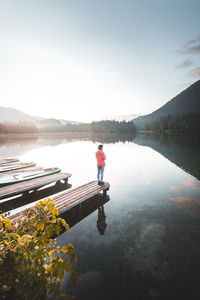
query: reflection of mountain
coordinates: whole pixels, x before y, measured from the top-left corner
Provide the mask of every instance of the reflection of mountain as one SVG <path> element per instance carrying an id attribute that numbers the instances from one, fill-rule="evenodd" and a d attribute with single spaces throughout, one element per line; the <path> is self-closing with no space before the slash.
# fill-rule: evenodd
<path id="1" fill-rule="evenodd" d="M 141 145 L 150 147 L 155 150 L 159 152 L 168 159 L 187 172 L 194 176 L 200 180 L 200 168 L 199 170 L 200 162 L 200 133 L 192 134 L 174 134 L 172 133 L 168 134 L 141 134 L 136 136 L 134 142 Z"/>
<path id="2" fill-rule="evenodd" d="M 37 136 L 33 135 L 30 135 L 26 137 L 20 136 L 20 138 L 17 136 L 12 135 L 8 135 L 6 136 L 1 136 L 0 139 L 0 156 L 5 157 L 9 157 L 13 156 L 16 157 L 23 154 L 28 151 L 35 147 L 36 144 L 38 139 Z"/>
<path id="3" fill-rule="evenodd" d="M 0 157 L 9 157 L 13 156 L 17 157 L 33 149 L 42 147 L 47 146 L 54 146 L 65 143 L 77 141 L 85 141 L 92 140 L 93 142 L 106 143 L 115 143 L 120 142 L 133 141 L 135 134 L 91 134 L 91 136 L 87 133 L 62 133 L 50 134 L 40 134 L 10 135 L 0 136 Z"/>
<path id="4" fill-rule="evenodd" d="M 10 135 L 0 136 L 0 156 L 5 157 L 11 156 L 15 156 L 16 157 L 25 153 L 35 148 L 39 148 L 45 146 L 54 146 L 71 141 L 76 139 L 79 140 L 83 140 L 87 138 L 83 135 L 79 134 L 80 135 L 64 134 L 28 134 L 24 135 Z"/>

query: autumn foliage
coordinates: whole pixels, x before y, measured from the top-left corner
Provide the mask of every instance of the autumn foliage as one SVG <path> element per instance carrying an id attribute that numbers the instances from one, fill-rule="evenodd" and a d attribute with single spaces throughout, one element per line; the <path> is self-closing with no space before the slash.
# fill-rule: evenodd
<path id="1" fill-rule="evenodd" d="M 58 212 L 54 205 L 54 202 L 50 199 L 39 202 L 36 206 L 21 213 L 16 221 L 12 221 L 0 214 L 0 299 L 21 299 L 25 300 L 32 299 L 55 299 L 59 296 L 63 296 L 66 299 L 71 299 L 72 297 L 61 293 L 61 285 L 65 271 L 70 273 L 72 285 L 77 281 L 77 274 L 75 270 L 75 264 L 77 259 L 75 249 L 71 243 L 61 248 L 56 247 L 56 241 L 53 237 L 57 236 L 64 229 L 69 231 L 69 227 L 65 220 L 58 218 Z"/>

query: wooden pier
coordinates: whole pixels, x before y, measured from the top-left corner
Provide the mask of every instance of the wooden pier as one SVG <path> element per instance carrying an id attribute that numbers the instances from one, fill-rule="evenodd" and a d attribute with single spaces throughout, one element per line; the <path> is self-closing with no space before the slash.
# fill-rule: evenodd
<path id="1" fill-rule="evenodd" d="M 51 197 L 51 199 L 55 201 L 55 206 L 58 210 L 59 214 L 61 214 L 65 212 L 75 206 L 96 195 L 102 191 L 105 196 L 110 186 L 107 182 L 102 185 L 98 185 L 97 181 L 93 181 L 86 184 L 80 186 L 76 188 L 63 192 L 58 195 Z"/>
<path id="2" fill-rule="evenodd" d="M 8 218 L 15 222 L 19 217 L 23 210 L 23 205 L 29 204 L 31 197 L 33 202 L 45 199 L 46 195 L 43 191 L 48 192 L 48 196 L 55 201 L 55 206 L 58 210 L 59 215 L 62 216 L 72 208 L 77 206 L 78 210 L 82 207 L 83 203 L 86 203 L 88 199 L 96 202 L 94 196 L 99 197 L 103 197 L 105 201 L 105 199 L 110 186 L 107 182 L 99 186 L 97 181 L 92 181 L 88 183 L 82 185 L 70 190 L 67 190 L 72 186 L 68 184 L 68 179 L 72 175 L 68 173 L 55 173 L 57 174 L 48 175 L 36 178 L 30 179 L 26 181 L 15 183 L 5 186 L 0 187 L 0 207 L 0 211 L 5 213 L 11 210 L 11 214 Z M 7 171 L 0 173 L 0 177 L 14 174 L 17 172 L 22 172 L 42 170 L 43 168 L 39 166 L 31 166 L 33 167 Z M 12 215 L 12 209 L 17 208 L 22 207 L 22 210 L 22 211 L 17 213 Z M 48 187 L 51 188 L 47 191 L 46 191 Z M 63 184 L 65 189 L 63 192 L 63 186 Z M 62 191 L 58 193 L 61 189 Z"/>
<path id="3" fill-rule="evenodd" d="M 59 214 L 60 215 L 64 213 L 68 210 L 77 205 L 79 205 L 86 200 L 96 195 L 102 191 L 103 191 L 103 195 L 106 195 L 107 191 L 108 191 L 110 186 L 107 182 L 102 185 L 98 185 L 97 181 L 93 181 L 86 184 L 80 186 L 76 188 L 66 191 L 60 193 L 51 197 L 51 199 L 55 201 L 55 206 L 58 210 Z M 16 221 L 20 214 L 20 213 L 13 215 L 9 216 L 9 217 L 12 221 Z"/>
<path id="4" fill-rule="evenodd" d="M 21 194 L 26 194 L 33 190 L 36 191 L 40 188 L 46 185 L 63 180 L 67 183 L 69 177 L 71 177 L 71 174 L 67 173 L 56 173 L 58 174 L 54 174 L 41 177 L 25 181 L 20 183 L 16 183 L 11 185 L 5 186 L 0 188 L 0 200 L 10 197 L 12 197 Z"/>

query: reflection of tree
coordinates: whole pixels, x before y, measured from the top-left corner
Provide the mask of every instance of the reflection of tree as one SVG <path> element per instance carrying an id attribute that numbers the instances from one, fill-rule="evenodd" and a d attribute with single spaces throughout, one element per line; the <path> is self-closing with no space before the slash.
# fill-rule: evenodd
<path id="1" fill-rule="evenodd" d="M 29 135 L 25 136 L 21 135 L 9 135 L 1 136 L 0 139 L 0 146 L 12 147 L 13 146 L 17 145 L 21 146 L 30 145 L 30 144 L 32 145 L 36 143 L 38 139 L 38 136 L 33 134 L 34 135 Z"/>
<path id="2" fill-rule="evenodd" d="M 99 231 L 100 234 L 103 235 L 107 226 L 106 222 L 106 218 L 103 205 L 99 207 L 98 210 L 98 214 L 97 227 Z"/>
<path id="3" fill-rule="evenodd" d="M 114 133 L 113 134 L 111 133 L 105 134 L 107 133 L 95 133 L 91 134 L 91 139 L 93 142 L 104 143 L 114 143 L 123 142 L 125 143 L 126 141 L 133 142 L 133 141 L 135 137 L 135 133 L 126 133 L 122 134 Z"/>
<path id="4" fill-rule="evenodd" d="M 138 144 L 150 147 L 155 150 L 159 152 L 168 159 L 187 172 L 199 179 L 200 179 L 200 168 L 199 170 L 200 162 L 200 133 L 191 134 L 187 133 L 183 134 L 173 133 L 163 133 L 159 134 L 140 134 L 135 137 L 134 142 Z"/>

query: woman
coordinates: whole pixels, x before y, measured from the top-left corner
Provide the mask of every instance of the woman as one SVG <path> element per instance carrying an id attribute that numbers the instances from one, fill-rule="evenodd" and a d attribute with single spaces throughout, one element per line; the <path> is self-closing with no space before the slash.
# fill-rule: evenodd
<path id="1" fill-rule="evenodd" d="M 103 146 L 101 143 L 98 147 L 98 151 L 96 152 L 97 166 L 97 177 L 98 183 L 99 185 L 103 185 L 104 184 L 103 179 L 105 163 L 106 157 L 104 152 L 103 151 Z"/>

